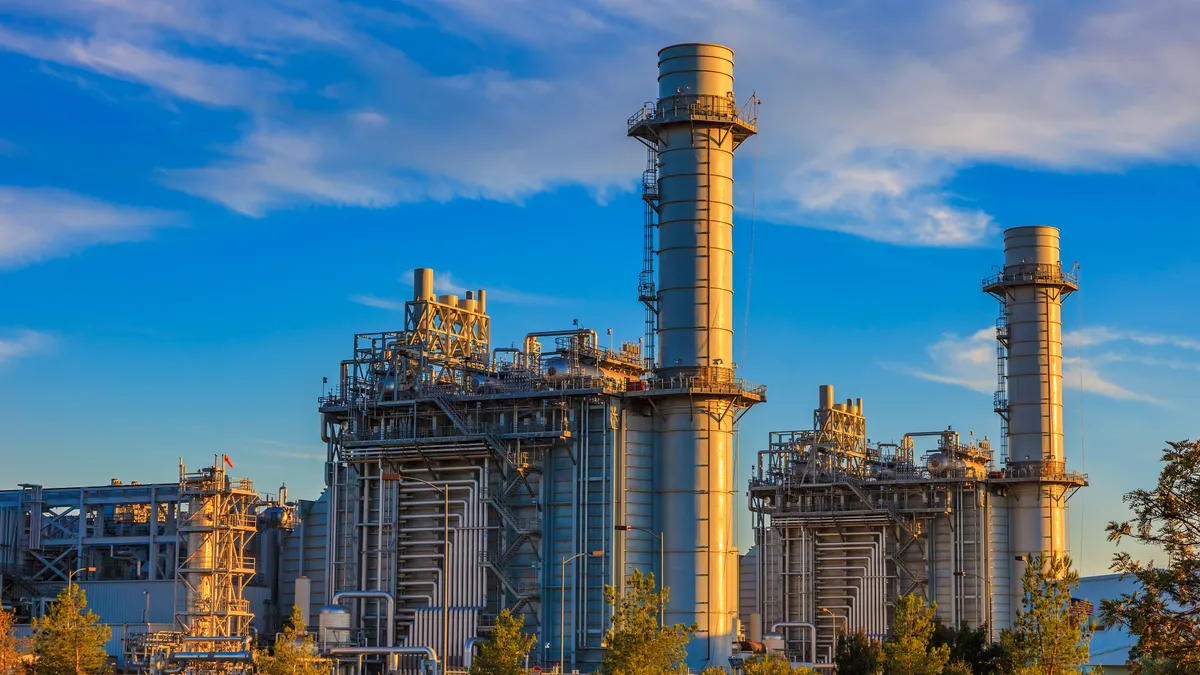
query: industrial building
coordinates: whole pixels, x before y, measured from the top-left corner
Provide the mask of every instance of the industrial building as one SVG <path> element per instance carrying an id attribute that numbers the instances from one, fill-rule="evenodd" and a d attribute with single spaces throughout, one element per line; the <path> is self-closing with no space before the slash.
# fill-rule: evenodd
<path id="1" fill-rule="evenodd" d="M 18 626 L 43 613 L 66 584 L 77 584 L 87 595 L 89 606 L 113 632 L 107 649 L 121 669 L 147 671 L 178 665 L 197 671 L 219 662 L 226 672 L 249 664 L 249 643 L 254 634 L 272 634 L 279 627 L 278 558 L 272 550 L 283 550 L 277 534 L 291 528 L 296 519 L 283 487 L 277 496 L 256 493 L 250 480 L 230 477 L 219 459 L 212 465 L 190 473 L 181 461 L 178 483 L 125 484 L 116 479 L 103 486 L 51 488 L 25 483 L 16 490 L 0 491 L 0 605 L 15 612 Z M 265 550 L 255 559 L 256 547 L 265 544 Z"/>
<path id="2" fill-rule="evenodd" d="M 525 615 L 526 627 L 538 635 L 535 664 L 590 671 L 600 663 L 609 610 L 602 597 L 605 584 L 620 587 L 633 568 L 653 573 L 672 589 L 665 621 L 699 625 L 687 659 L 692 669 L 727 664 L 737 632 L 737 551 L 732 535 L 735 488 L 731 472 L 734 430 L 742 413 L 765 399 L 765 389 L 740 380 L 732 359 L 732 159 L 738 145 L 755 133 L 755 99 L 740 107 L 733 96 L 732 51 L 717 45 L 685 44 L 659 52 L 659 97 L 629 118 L 628 134 L 646 145 L 650 161 L 643 177 L 645 263 L 638 292 L 647 309 L 647 334 L 616 349 L 600 345 L 596 331 L 577 326 L 530 330 L 519 348 L 491 348 L 486 289 L 460 296 L 437 294 L 430 269 L 418 269 L 401 331 L 356 335 L 334 391 L 320 402 L 321 436 L 328 443 L 329 565 L 323 593 L 312 597 L 322 625 L 346 627 L 344 644 L 330 644 L 330 652 L 349 661 L 438 658 L 450 668 L 465 667 L 475 644 L 502 609 Z"/>
<path id="3" fill-rule="evenodd" d="M 658 96 L 628 119 L 627 135 L 645 144 L 643 261 L 637 296 L 645 309 L 646 335 L 615 347 L 586 326 L 531 326 L 518 347 L 494 347 L 486 288 L 455 295 L 438 292 L 431 268 L 416 269 L 401 328 L 354 335 L 336 378 L 319 400 L 319 435 L 327 450 L 324 492 L 312 502 L 256 493 L 250 481 L 229 477 L 220 458 L 196 473 L 181 465 L 179 482 L 51 489 L 29 484 L 0 494 L 0 599 L 23 619 L 38 615 L 65 583 L 81 583 L 104 621 L 120 628 L 112 649 L 129 669 L 149 672 L 245 669 L 252 636 L 273 636 L 293 604 L 316 629 L 320 647 L 346 674 L 462 670 L 503 609 L 519 614 L 537 638 L 529 664 L 590 673 L 601 663 L 610 614 L 602 593 L 638 568 L 671 589 L 665 622 L 698 625 L 686 660 L 690 670 L 737 664 L 739 636 L 781 648 L 796 662 L 828 667 L 840 630 L 886 636 L 897 597 L 916 592 L 934 601 L 946 623 L 1008 627 L 1018 606 L 1024 558 L 1039 553 L 1065 553 L 1064 504 L 1087 477 L 1067 470 L 1063 459 L 1060 303 L 1078 284 L 1060 265 L 1057 229 L 1020 227 L 1005 234 L 1005 264 L 982 288 L 999 301 L 997 411 L 1003 423 L 997 455 L 990 440 L 946 429 L 902 430 L 897 443 L 870 443 L 863 399 L 838 400 L 831 385 L 819 386 L 812 420 L 770 435 L 747 487 L 757 546 L 741 558 L 733 537 L 735 432 L 744 413 L 767 398 L 765 387 L 741 380 L 733 359 L 733 156 L 757 130 L 757 98 L 739 106 L 733 92 L 733 52 L 715 44 L 680 44 L 659 51 Z"/>
<path id="4" fill-rule="evenodd" d="M 836 402 L 832 385 L 822 386 L 810 429 L 772 432 L 749 485 L 749 507 L 755 515 L 758 590 L 753 613 L 765 631 L 772 631 L 795 661 L 830 664 L 838 631 L 860 631 L 882 639 L 889 629 L 896 598 L 914 592 L 938 604 L 938 616 L 949 625 L 989 625 L 996 631 L 1009 627 L 1022 603 L 1021 581 L 1026 561 L 1039 554 L 1066 555 L 1065 504 L 1087 477 L 1066 469 L 1063 452 L 1061 302 L 1077 288 L 1076 275 L 1063 271 L 1059 256 L 1059 233 L 1054 227 L 1016 227 L 1005 232 L 1005 263 L 995 275 L 984 280 L 983 290 L 1001 302 L 996 331 L 998 386 L 993 405 L 1001 420 L 1001 448 L 997 458 L 988 439 L 963 438 L 952 429 L 903 433 L 899 443 L 868 444 L 862 398 Z"/>

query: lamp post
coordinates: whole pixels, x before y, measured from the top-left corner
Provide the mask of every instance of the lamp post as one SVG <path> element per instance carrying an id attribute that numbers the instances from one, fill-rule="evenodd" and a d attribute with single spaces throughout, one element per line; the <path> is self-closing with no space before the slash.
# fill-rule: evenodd
<path id="1" fill-rule="evenodd" d="M 440 487 L 422 479 L 398 473 L 380 473 L 381 480 L 394 480 L 402 485 L 404 478 L 423 484 L 440 493 L 443 497 L 443 566 L 441 583 L 442 597 L 442 638 L 441 643 L 442 673 L 448 669 L 449 595 L 448 590 L 450 573 L 449 506 L 448 486 Z"/>
<path id="2" fill-rule="evenodd" d="M 985 583 L 986 592 L 989 598 L 992 596 L 991 585 L 991 579 L 974 573 L 970 573 L 963 571 L 954 571 L 953 576 L 962 578 L 965 577 L 973 577 L 981 580 Z M 986 613 L 988 618 L 987 622 L 989 629 L 989 641 L 991 641 L 993 636 L 993 631 L 990 608 L 991 604 L 990 599 L 987 605 L 988 609 Z M 1025 556 L 1018 556 L 1019 559 L 1023 559 Z"/>
<path id="3" fill-rule="evenodd" d="M 75 654 L 74 665 L 76 675 L 81 675 L 80 668 L 80 650 L 78 638 L 78 626 L 74 626 L 75 630 L 72 631 L 72 636 Z M 76 569 L 72 571 L 68 574 L 68 597 L 73 600 L 72 590 L 73 586 L 73 577 L 80 571 L 93 572 L 97 569 L 93 565 Z"/>
<path id="4" fill-rule="evenodd" d="M 837 641 L 837 620 L 842 618 L 843 622 L 843 627 L 845 627 L 845 621 L 846 617 L 842 617 L 834 613 L 829 609 L 825 607 L 821 607 L 820 610 L 830 615 L 833 620 L 833 625 L 835 636 L 835 645 Z"/>
<path id="5" fill-rule="evenodd" d="M 660 593 L 666 587 L 665 582 L 665 554 L 663 533 L 656 533 L 646 528 L 627 525 L 614 525 L 614 530 L 619 531 L 640 531 L 648 534 L 656 538 L 659 542 L 660 554 L 660 561 L 658 585 Z M 665 627 L 665 603 L 660 602 L 660 628 Z"/>
<path id="6" fill-rule="evenodd" d="M 570 562 L 585 555 L 591 557 L 602 557 L 605 551 L 591 551 L 578 553 L 568 558 L 566 557 L 562 558 L 562 566 L 560 592 L 560 658 L 558 664 L 559 672 L 565 671 L 565 643 L 566 639 L 565 630 L 565 594 L 566 590 L 565 575 L 566 565 Z"/>

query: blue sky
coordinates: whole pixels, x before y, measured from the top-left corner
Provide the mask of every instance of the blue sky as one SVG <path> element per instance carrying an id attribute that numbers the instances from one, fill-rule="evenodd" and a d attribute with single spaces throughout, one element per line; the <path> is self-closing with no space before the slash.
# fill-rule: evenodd
<path id="1" fill-rule="evenodd" d="M 655 93 L 656 49 L 677 41 L 720 41 L 737 50 L 738 97 L 761 96 L 760 138 L 745 145 L 738 158 L 737 313 L 749 320 L 737 346 L 745 377 L 770 385 L 770 401 L 744 418 L 739 481 L 770 430 L 808 427 L 818 384 L 835 383 L 841 396 L 864 397 L 871 438 L 946 427 L 995 436 L 993 302 L 979 291 L 981 279 L 1002 259 L 1000 230 L 1035 223 L 1062 228 L 1064 260 L 1080 262 L 1083 289 L 1065 308 L 1068 460 L 1091 475 L 1092 487 L 1074 497 L 1070 532 L 1085 573 L 1103 572 L 1111 552 L 1101 527 L 1122 514 L 1119 493 L 1152 483 L 1162 442 L 1198 436 L 1189 414 L 1200 402 L 1200 319 L 1190 309 L 1200 278 L 1195 262 L 1199 231 L 1200 82 L 1194 76 L 1200 8 L 1186 1 L 825 3 L 583 0 L 570 6 L 540 0 L 347 3 L 307 0 L 157 2 L 153 0 L 0 1 L 0 374 L 1 484 L 172 480 L 178 456 L 195 465 L 224 452 L 267 490 L 286 480 L 295 495 L 314 497 L 322 484 L 314 400 L 359 332 L 399 328 L 411 267 L 434 266 L 441 285 L 491 288 L 494 343 L 579 322 L 632 341 L 643 329 L 635 288 L 641 253 L 641 204 L 634 189 L 645 159 L 639 144 L 624 137 L 625 119 Z"/>

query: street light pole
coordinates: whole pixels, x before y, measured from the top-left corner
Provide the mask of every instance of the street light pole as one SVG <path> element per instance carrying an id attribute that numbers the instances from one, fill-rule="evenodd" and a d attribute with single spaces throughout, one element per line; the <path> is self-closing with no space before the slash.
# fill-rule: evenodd
<path id="1" fill-rule="evenodd" d="M 660 554 L 660 561 L 658 585 L 660 594 L 665 587 L 665 553 L 663 533 L 656 533 L 646 528 L 627 525 L 614 525 L 614 530 L 619 531 L 640 531 L 648 534 L 656 538 L 659 542 Z M 660 628 L 665 626 L 665 603 L 660 602 Z"/>
<path id="2" fill-rule="evenodd" d="M 989 642 L 992 641 L 993 633 L 993 629 L 991 617 L 991 604 L 990 599 L 992 595 L 991 582 L 989 578 L 974 573 L 970 573 L 963 571 L 955 571 L 952 576 L 959 577 L 973 577 L 982 580 L 985 584 L 986 592 L 989 599 L 987 604 L 988 610 L 986 613 L 989 630 Z M 1025 556 L 1017 556 L 1018 560 L 1023 560 Z"/>
<path id="3" fill-rule="evenodd" d="M 566 639 L 565 628 L 565 594 L 566 590 L 565 575 L 566 566 L 569 562 L 586 555 L 592 557 L 598 557 L 603 556 L 604 551 L 591 551 L 578 553 L 568 558 L 562 558 L 562 563 L 560 590 L 560 656 L 558 668 L 560 673 L 565 671 L 565 643 Z"/>
<path id="4" fill-rule="evenodd" d="M 398 473 L 381 473 L 380 480 L 394 480 L 401 484 L 405 478 L 423 484 L 440 493 L 443 497 L 443 564 L 441 584 L 442 596 L 442 635 L 441 646 L 442 672 L 445 673 L 448 667 L 449 603 L 450 554 L 449 525 L 450 512 L 449 507 L 448 486 L 440 487 L 422 479 Z"/>
<path id="5" fill-rule="evenodd" d="M 72 634 L 75 654 L 74 665 L 76 675 L 81 675 L 80 668 L 80 648 L 78 638 L 78 626 L 74 624 Z M 73 579 L 76 573 L 83 571 L 89 572 L 93 572 L 97 569 L 92 566 L 78 568 L 72 571 L 68 575 L 68 597 L 73 603 Z"/>

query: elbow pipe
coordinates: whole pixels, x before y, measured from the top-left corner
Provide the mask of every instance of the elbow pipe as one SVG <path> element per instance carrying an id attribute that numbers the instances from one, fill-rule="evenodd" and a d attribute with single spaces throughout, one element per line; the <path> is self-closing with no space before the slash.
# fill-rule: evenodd
<path id="1" fill-rule="evenodd" d="M 809 629 L 811 642 L 810 641 L 811 657 L 808 663 L 816 663 L 816 650 L 817 646 L 816 637 L 816 628 L 814 624 L 807 622 L 781 622 L 772 624 L 771 631 L 778 633 L 780 628 L 800 627 Z"/>
<path id="2" fill-rule="evenodd" d="M 486 638 L 476 636 L 467 639 L 464 644 L 464 668 L 469 671 L 470 670 L 473 657 L 474 647 L 488 641 Z"/>
<path id="3" fill-rule="evenodd" d="M 343 591 L 335 594 L 332 600 L 335 605 L 345 598 L 376 599 L 382 599 L 386 600 L 388 626 L 387 631 L 388 649 L 394 648 L 395 642 L 395 601 L 393 596 L 389 592 L 383 591 Z"/>
<path id="4" fill-rule="evenodd" d="M 390 660 L 403 654 L 421 654 L 426 656 L 428 660 L 436 663 L 439 661 L 436 651 L 430 647 L 420 646 L 390 646 L 388 647 L 339 647 L 330 649 L 329 653 L 334 656 L 346 655 L 350 656 L 371 655 L 387 655 Z"/>

